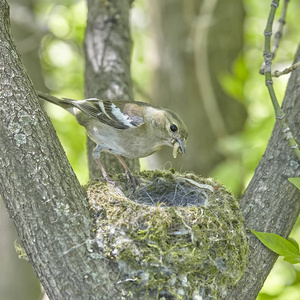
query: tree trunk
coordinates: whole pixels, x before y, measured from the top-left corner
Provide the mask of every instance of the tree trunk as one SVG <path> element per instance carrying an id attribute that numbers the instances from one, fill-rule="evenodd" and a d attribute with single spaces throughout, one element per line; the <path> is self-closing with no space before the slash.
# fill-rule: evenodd
<path id="1" fill-rule="evenodd" d="M 174 108 L 182 117 L 189 129 L 189 136 L 186 156 L 179 159 L 171 159 L 169 149 L 164 149 L 155 155 L 160 158 L 158 166 L 169 160 L 174 168 L 183 171 L 192 171 L 207 176 L 212 169 L 225 158 L 218 147 L 218 139 L 242 130 L 246 117 L 246 111 L 244 106 L 225 91 L 220 81 L 221 75 L 232 73 L 232 67 L 243 47 L 243 27 L 244 13 L 242 1 L 236 0 L 225 1 L 209 0 L 196 1 L 166 0 L 155 0 L 151 2 L 153 31 L 154 31 L 157 61 L 154 79 L 154 101 L 158 105 Z"/>
<path id="2" fill-rule="evenodd" d="M 266 150 L 260 162 L 250 183 L 241 200 L 240 204 L 243 215 L 244 214 L 246 227 L 258 231 L 276 233 L 286 238 L 290 233 L 299 215 L 300 209 L 300 194 L 298 189 L 288 181 L 288 177 L 300 177 L 300 167 L 299 162 L 293 154 L 277 122 L 276 124 Z M 254 235 L 249 232 L 250 240 L 250 254 L 248 266 L 244 275 L 239 282 L 236 288 L 227 295 L 226 299 L 252 300 L 256 298 L 265 280 L 277 258 L 277 255 L 264 246 Z M 299 100 L 300 80 L 300 70 L 298 67 L 291 75 L 288 84 L 283 104 L 283 110 L 287 118 L 288 123 L 296 140 L 300 141 L 299 120 L 300 104 Z M 300 57 L 300 48 L 299 48 L 294 62 L 299 61 Z M 264 79 L 262 76 L 262 85 Z"/>
<path id="3" fill-rule="evenodd" d="M 22 240 L 28 257 L 44 287 L 50 299 L 120 299 L 122 290 L 118 281 L 121 270 L 114 267 L 112 262 L 101 253 L 94 243 L 92 231 L 93 225 L 84 193 L 69 165 L 49 120 L 40 108 L 31 82 L 21 62 L 20 57 L 10 36 L 8 6 L 5 0 L 0 0 L 0 138 L 0 194 Z M 286 237 L 289 233 L 300 211 L 300 193 L 286 178 L 300 176 L 299 163 L 294 157 L 278 126 L 276 125 L 265 153 L 248 188 L 241 201 L 241 207 L 245 217 L 246 226 L 256 230 L 274 232 Z M 225 299 L 245 299 L 250 300 L 255 298 L 275 260 L 276 256 L 250 234 L 251 250 L 247 271 L 236 287 L 228 292 Z M 296 139 L 300 139 L 300 133 L 293 130 L 298 126 L 300 103 L 297 101 L 300 87 L 300 70 L 298 69 L 291 75 L 283 107 Z M 296 58 L 300 57 L 299 50 Z"/>
<path id="4" fill-rule="evenodd" d="M 14 224 L 8 215 L 5 206 L 0 198 L 0 251 L 1 255 L 0 264 L 0 294 L 2 299 L 10 300 L 21 299 L 27 300 L 40 299 L 42 294 L 41 285 L 30 264 L 24 260 L 19 259 L 13 244 L 16 240 L 20 244 Z M 32 7 L 32 0 L 10 0 L 12 6 L 11 15 L 12 22 L 11 26 L 13 35 L 25 66 L 32 81 L 36 89 L 41 90 L 46 90 L 41 71 L 40 61 L 37 59 L 39 47 L 44 32 L 34 18 Z M 23 16 L 20 19 L 20 10 Z M 29 18 L 32 22 L 28 22 Z"/>
<path id="5" fill-rule="evenodd" d="M 129 23 L 129 12 L 131 1 L 127 0 L 116 0 L 104 2 L 92 0 L 88 0 L 88 18 L 85 39 L 85 43 L 86 73 L 85 71 L 86 87 L 85 94 L 87 98 L 96 97 L 103 99 L 133 100 L 132 87 L 130 72 L 130 64 L 131 42 Z M 118 160 L 112 154 L 102 153 L 101 160 L 105 168 L 109 171 L 122 173 L 124 171 Z M 95 146 L 94 142 L 88 139 L 88 150 L 90 178 L 101 177 L 99 169 L 92 157 L 92 151 Z M 139 169 L 139 164 L 138 159 L 124 159 L 131 170 L 135 171 Z"/>
<path id="6" fill-rule="evenodd" d="M 101 278 L 92 274 L 105 274 L 106 268 L 101 272 L 100 258 L 92 258 L 92 250 L 89 241 L 91 221 L 86 199 L 81 186 L 71 168 L 49 120 L 40 107 L 33 87 L 10 35 L 9 8 L 5 0 L 0 0 L 0 51 L 1 55 L 0 66 L 0 166 L 0 193 L 10 216 L 14 222 L 28 257 L 47 293 L 51 299 L 87 299 L 81 295 L 87 295 L 101 282 Z M 96 299 L 96 296 L 92 296 L 88 299 Z"/>

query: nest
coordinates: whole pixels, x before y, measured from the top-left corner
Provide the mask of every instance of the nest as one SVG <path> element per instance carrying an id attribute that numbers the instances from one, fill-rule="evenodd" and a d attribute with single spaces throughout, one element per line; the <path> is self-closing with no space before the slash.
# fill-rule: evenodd
<path id="1" fill-rule="evenodd" d="M 219 299 L 223 297 L 230 286 L 234 285 L 242 275 L 245 267 L 248 250 L 248 240 L 244 229 L 242 216 L 239 209 L 238 202 L 221 184 L 212 179 L 202 178 L 190 173 L 181 175 L 171 171 L 166 172 L 146 171 L 135 174 L 141 184 L 133 194 L 127 186 L 126 179 L 120 175 L 118 179 L 123 186 L 122 190 L 100 181 L 91 182 L 87 189 L 90 206 L 95 219 L 95 238 L 98 249 L 106 258 L 115 263 L 118 270 L 118 286 L 127 299 Z"/>

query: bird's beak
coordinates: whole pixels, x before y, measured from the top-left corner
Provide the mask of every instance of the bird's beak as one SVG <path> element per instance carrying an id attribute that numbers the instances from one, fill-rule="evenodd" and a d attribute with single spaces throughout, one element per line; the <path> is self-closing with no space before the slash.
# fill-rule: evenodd
<path id="1" fill-rule="evenodd" d="M 184 155 L 186 153 L 185 148 L 184 142 L 182 140 L 178 139 L 177 140 L 177 141 L 179 144 L 178 152 L 182 155 Z"/>
<path id="2" fill-rule="evenodd" d="M 175 141 L 174 139 L 173 146 L 173 157 L 176 158 L 178 152 L 179 153 L 182 155 L 185 154 L 185 150 L 184 143 L 181 139 L 176 139 Z"/>

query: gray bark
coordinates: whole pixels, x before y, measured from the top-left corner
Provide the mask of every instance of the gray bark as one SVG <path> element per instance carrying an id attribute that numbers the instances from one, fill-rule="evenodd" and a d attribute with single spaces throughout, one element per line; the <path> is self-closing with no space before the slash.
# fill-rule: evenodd
<path id="1" fill-rule="evenodd" d="M 300 177 L 300 167 L 299 162 L 293 154 L 278 124 L 276 124 L 266 150 L 247 189 L 243 195 L 240 204 L 243 215 L 244 214 L 246 227 L 258 231 L 276 233 L 286 238 L 290 233 L 299 215 L 300 209 L 300 191 L 288 181 L 288 177 Z M 230 292 L 226 298 L 226 300 L 239 299 L 251 300 L 256 298 L 265 280 L 278 256 L 264 246 L 249 231 L 250 241 L 250 255 L 247 270 L 235 289 Z M 300 140 L 299 122 L 300 116 L 300 103 L 299 99 L 300 83 L 300 70 L 299 68 L 291 74 L 288 84 L 283 104 L 283 109 L 285 113 L 292 132 L 296 140 Z M 300 48 L 298 50 L 295 61 L 299 61 L 300 57 Z"/>
<path id="2" fill-rule="evenodd" d="M 72 169 L 56 136 L 53 126 L 40 107 L 31 82 L 22 64 L 20 57 L 12 40 L 10 32 L 9 15 L 9 8 L 5 0 L 0 0 L 0 124 L 0 194 L 11 218 L 14 222 L 28 257 L 47 293 L 51 299 L 83 299 L 81 295 L 87 295 L 100 284 L 101 278 L 93 274 L 107 272 L 102 269 L 97 258 L 92 258 L 92 250 L 89 244 L 89 237 L 91 221 L 85 195 Z"/>
<path id="3" fill-rule="evenodd" d="M 0 251 L 1 255 L 0 262 L 0 291 L 1 299 L 10 300 L 20 299 L 29 300 L 40 299 L 42 294 L 41 285 L 33 270 L 32 266 L 24 260 L 19 259 L 14 248 L 14 243 L 16 240 L 20 244 L 15 227 L 12 221 L 9 217 L 5 207 L 0 198 Z M 11 10 L 11 29 L 23 62 L 36 89 L 41 90 L 46 90 L 41 70 L 40 63 L 38 59 L 38 53 L 40 42 L 45 31 L 38 22 L 36 22 L 32 8 L 33 0 L 10 0 Z"/>
<path id="4" fill-rule="evenodd" d="M 10 36 L 8 18 L 9 9 L 5 0 L 0 0 L 0 136 L 0 194 L 23 242 L 27 255 L 44 287 L 51 299 L 116 299 L 120 296 L 116 284 L 118 272 L 112 271 L 111 264 L 99 254 L 94 253 L 93 246 L 90 242 L 91 221 L 85 196 L 65 156 L 49 120 L 40 108 L 32 85 Z M 300 176 L 299 163 L 294 157 L 277 125 L 276 125 L 265 153 L 248 188 L 241 201 L 241 206 L 247 227 L 262 231 L 274 232 L 286 237 L 294 224 L 300 211 L 299 191 L 286 178 Z M 227 299 L 245 299 L 250 300 L 255 298 L 275 260 L 276 256 L 251 236 L 251 252 L 247 271 L 236 288 L 228 292 Z M 293 132 L 299 141 L 300 133 L 295 131 L 299 123 L 300 104 L 298 98 L 300 87 L 300 72 L 298 68 L 291 76 L 284 103 L 284 109 Z M 300 55 L 298 50 L 297 60 Z"/>
<path id="5" fill-rule="evenodd" d="M 85 40 L 85 50 L 86 66 L 85 79 L 86 79 L 85 92 L 86 98 L 97 97 L 101 99 L 116 99 L 133 101 L 131 77 L 130 76 L 130 64 L 131 40 L 129 26 L 129 12 L 131 1 L 125 0 L 102 1 L 88 0 L 88 16 Z M 103 153 L 101 160 L 105 168 L 110 172 L 124 172 L 123 168 L 115 157 L 109 154 Z M 101 177 L 101 174 L 91 155 L 92 151 L 95 146 L 94 142 L 88 139 L 88 150 L 90 178 Z M 133 160 L 125 159 L 126 162 L 131 170 L 135 171 L 139 169 L 139 163 L 137 159 Z"/>

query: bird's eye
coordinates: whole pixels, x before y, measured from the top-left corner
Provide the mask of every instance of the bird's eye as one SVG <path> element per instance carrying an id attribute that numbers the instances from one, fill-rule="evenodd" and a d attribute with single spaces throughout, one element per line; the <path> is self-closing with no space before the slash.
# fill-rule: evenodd
<path id="1" fill-rule="evenodd" d="M 173 132 L 176 132 L 178 129 L 176 125 L 175 124 L 171 124 L 170 126 L 170 130 Z"/>

